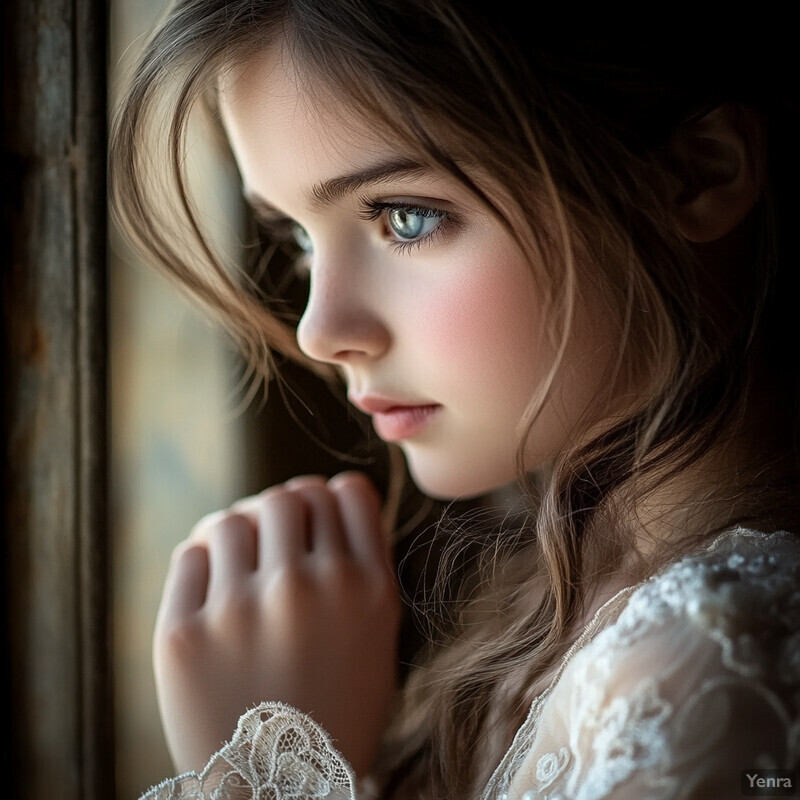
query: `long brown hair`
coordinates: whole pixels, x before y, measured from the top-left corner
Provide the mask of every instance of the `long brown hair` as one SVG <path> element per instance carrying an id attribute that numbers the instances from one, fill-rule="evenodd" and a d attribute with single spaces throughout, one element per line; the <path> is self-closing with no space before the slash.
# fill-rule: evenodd
<path id="1" fill-rule="evenodd" d="M 797 346 L 787 325 L 785 275 L 796 254 L 783 233 L 796 162 L 790 146 L 797 110 L 782 91 L 783 72 L 774 60 L 701 35 L 681 41 L 679 52 L 657 41 L 565 37 L 546 25 L 531 31 L 517 3 L 395 0 L 180 0 L 173 2 L 144 49 L 115 116 L 111 143 L 112 205 L 123 227 L 152 260 L 219 316 L 241 342 L 255 369 L 268 375 L 275 350 L 304 363 L 293 329 L 247 273 L 221 259 L 199 220 L 183 165 L 190 115 L 201 106 L 212 111 L 219 76 L 226 68 L 280 39 L 322 102 L 332 94 L 423 162 L 451 174 L 497 214 L 527 253 L 547 308 L 545 334 L 560 347 L 569 335 L 573 303 L 587 280 L 599 285 L 618 319 L 616 377 L 646 376 L 646 388 L 632 410 L 591 440 L 562 454 L 546 475 L 525 475 L 521 440 L 518 461 L 525 506 L 521 523 L 490 542 L 482 525 L 480 549 L 491 556 L 460 570 L 461 598 L 424 671 L 413 672 L 382 765 L 388 795 L 396 774 L 431 797 L 469 797 L 495 762 L 523 717 L 536 687 L 561 654 L 592 587 L 635 546 L 620 521 L 653 486 L 695 463 L 744 423 L 755 380 L 767 380 L 778 395 L 787 444 L 783 453 L 768 450 L 750 474 L 763 470 L 764 480 L 744 482 L 720 526 L 753 520 L 768 526 L 797 516 L 795 469 L 783 483 L 775 478 L 774 463 L 793 458 L 797 412 Z M 675 169 L 668 147 L 675 128 L 705 114 L 723 102 L 758 112 L 770 134 L 770 174 L 762 197 L 747 221 L 749 258 L 733 297 L 708 289 L 697 253 L 677 232 L 665 197 Z M 452 561 L 467 551 L 467 529 L 442 525 Z M 531 401 L 527 422 L 532 425 L 562 364 L 556 359 L 549 378 Z M 642 566 L 643 575 L 669 555 L 664 551 Z M 779 364 L 774 356 L 776 341 L 783 347 Z"/>

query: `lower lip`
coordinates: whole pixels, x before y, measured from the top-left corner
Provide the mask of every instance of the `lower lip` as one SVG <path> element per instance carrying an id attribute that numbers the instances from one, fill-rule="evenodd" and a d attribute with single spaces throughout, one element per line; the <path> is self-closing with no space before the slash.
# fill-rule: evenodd
<path id="1" fill-rule="evenodd" d="M 388 442 L 395 442 L 414 437 L 424 429 L 442 407 L 438 405 L 426 405 L 424 406 L 395 407 L 383 412 L 374 413 L 372 417 L 375 430 L 382 439 Z"/>

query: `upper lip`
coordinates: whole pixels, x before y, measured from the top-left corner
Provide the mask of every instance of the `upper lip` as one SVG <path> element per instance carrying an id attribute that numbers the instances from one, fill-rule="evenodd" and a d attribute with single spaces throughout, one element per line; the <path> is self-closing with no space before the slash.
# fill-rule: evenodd
<path id="1" fill-rule="evenodd" d="M 421 401 L 410 401 L 399 399 L 393 399 L 376 395 L 363 395 L 358 397 L 354 396 L 349 397 L 350 402 L 358 408 L 367 414 L 384 413 L 394 409 L 419 407 L 435 405 L 437 404 Z"/>

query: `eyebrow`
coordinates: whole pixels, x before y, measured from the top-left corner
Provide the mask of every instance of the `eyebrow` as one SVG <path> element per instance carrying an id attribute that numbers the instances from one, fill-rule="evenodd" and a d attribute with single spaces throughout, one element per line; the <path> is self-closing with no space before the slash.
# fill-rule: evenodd
<path id="1" fill-rule="evenodd" d="M 381 162 L 350 174 L 330 179 L 314 186 L 311 191 L 314 206 L 323 206 L 328 205 L 368 185 L 384 183 L 401 178 L 417 178 L 426 176 L 430 174 L 430 169 L 416 162 L 404 159 Z"/>
<path id="2" fill-rule="evenodd" d="M 311 200 L 310 205 L 314 209 L 335 203 L 336 201 L 369 185 L 385 183 L 402 178 L 419 178 L 431 175 L 431 169 L 411 160 L 397 159 L 378 163 L 349 174 L 333 178 L 314 185 L 309 194 Z M 248 191 L 245 196 L 249 204 L 265 219 L 281 217 L 280 212 L 260 196 Z"/>

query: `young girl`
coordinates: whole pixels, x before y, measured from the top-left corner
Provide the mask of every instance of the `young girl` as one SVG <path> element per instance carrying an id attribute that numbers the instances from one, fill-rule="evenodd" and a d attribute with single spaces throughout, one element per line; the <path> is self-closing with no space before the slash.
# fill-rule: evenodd
<path id="1" fill-rule="evenodd" d="M 123 224 L 149 255 L 224 319 L 265 374 L 275 351 L 326 371 L 390 446 L 400 446 L 414 482 L 430 498 L 470 498 L 517 485 L 517 498 L 496 530 L 455 525 L 434 569 L 448 627 L 435 633 L 406 676 L 398 677 L 400 590 L 378 492 L 361 473 L 299 477 L 202 520 L 172 560 L 155 634 L 155 670 L 165 731 L 179 776 L 148 791 L 147 798 L 637 798 L 729 798 L 790 778 L 800 750 L 800 567 L 797 441 L 798 363 L 789 274 L 795 268 L 796 104 L 782 85 L 781 49 L 738 48 L 719 35 L 628 40 L 537 23 L 516 3 L 418 0 L 181 0 L 174 2 L 146 47 L 116 119 L 111 149 L 114 205 Z M 219 259 L 194 206 L 184 167 L 188 119 L 202 100 L 220 122 L 268 250 L 291 238 L 309 280 L 307 304 L 295 332 L 277 299 Z M 484 553 L 472 562 L 458 556 L 476 544 Z"/>

